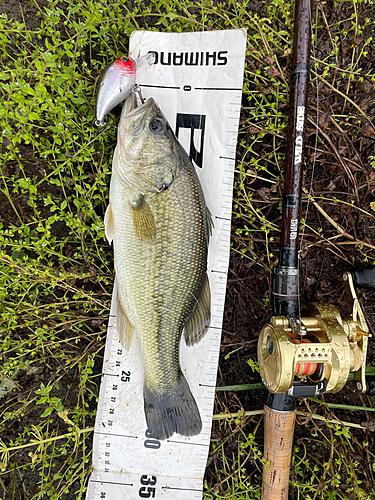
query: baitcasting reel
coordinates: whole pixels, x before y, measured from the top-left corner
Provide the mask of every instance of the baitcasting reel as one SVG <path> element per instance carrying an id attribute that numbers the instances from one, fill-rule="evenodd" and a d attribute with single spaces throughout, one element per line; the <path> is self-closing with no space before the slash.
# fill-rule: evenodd
<path id="1" fill-rule="evenodd" d="M 296 322 L 284 316 L 274 316 L 268 325 L 264 326 L 260 334 L 258 344 L 258 361 L 261 375 L 266 388 L 273 393 L 288 393 L 292 396 L 301 397 L 312 397 L 322 392 L 339 392 L 346 383 L 350 372 L 355 372 L 358 391 L 366 392 L 365 370 L 368 339 L 371 335 L 355 291 L 352 273 L 344 272 L 343 279 L 351 315 L 346 319 L 333 304 L 312 302 L 308 307 L 307 315 L 301 318 L 296 329 Z M 365 286 L 359 273 L 366 275 L 366 269 L 355 272 L 356 285 Z"/>

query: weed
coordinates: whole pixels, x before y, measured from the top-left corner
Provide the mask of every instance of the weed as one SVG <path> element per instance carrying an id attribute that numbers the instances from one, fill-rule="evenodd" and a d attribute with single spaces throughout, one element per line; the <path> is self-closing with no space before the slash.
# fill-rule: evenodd
<path id="1" fill-rule="evenodd" d="M 128 38 L 134 29 L 173 31 L 248 28 L 248 45 L 236 170 L 232 250 L 267 273 L 276 264 L 286 137 L 293 6 L 288 0 L 266 1 L 262 15 L 251 12 L 252 4 L 246 0 L 224 2 L 162 1 L 139 2 L 85 0 L 42 3 L 32 0 L 37 27 L 31 30 L 26 23 L 0 15 L 0 53 L 2 69 L 0 76 L 1 171 L 0 176 L 0 394 L 1 398 L 0 421 L 0 489 L 11 499 L 83 499 L 90 471 L 91 438 L 98 396 L 98 386 L 113 279 L 112 253 L 104 239 L 103 215 L 106 207 L 117 121 L 113 116 L 104 132 L 94 126 L 94 97 L 98 79 L 105 66 L 128 50 Z M 310 128 L 318 120 L 320 133 L 317 150 L 313 149 L 314 128 L 309 131 L 308 154 L 314 153 L 322 173 L 305 198 L 322 206 L 336 226 L 303 217 L 304 237 L 301 253 L 305 256 L 327 250 L 341 262 L 375 261 L 374 250 L 367 241 L 366 225 L 374 213 L 369 196 L 374 184 L 374 156 L 369 147 L 373 133 L 368 104 L 357 100 L 354 92 L 364 84 L 374 85 L 373 71 L 369 69 L 370 32 L 374 25 L 370 0 L 336 3 L 337 15 L 330 17 L 329 5 L 319 3 L 315 16 L 314 39 L 317 44 L 325 35 L 330 44 L 328 52 L 316 51 L 313 60 L 313 78 L 309 112 Z M 303 442 L 294 448 L 291 480 L 298 498 L 365 498 L 372 472 L 359 472 L 360 464 L 352 459 L 354 446 L 366 455 L 368 463 L 374 464 L 374 456 L 365 444 L 354 443 L 349 432 L 323 424 L 310 425 L 311 437 L 320 454 L 326 448 L 334 451 L 319 461 L 317 453 L 310 457 Z M 215 422 L 204 498 L 260 499 L 262 418 L 242 414 L 239 418 Z M 333 151 L 325 119 L 329 110 L 333 128 L 343 131 Z M 338 235 L 338 226 L 350 233 L 355 216 L 360 223 L 354 241 Z M 226 392 L 217 401 L 220 410 L 228 414 Z M 260 300 L 262 311 L 269 306 L 264 296 Z M 244 411 L 237 397 L 235 411 Z M 304 182 L 308 186 L 311 179 L 311 167 Z M 324 179 L 335 179 L 334 188 Z"/>

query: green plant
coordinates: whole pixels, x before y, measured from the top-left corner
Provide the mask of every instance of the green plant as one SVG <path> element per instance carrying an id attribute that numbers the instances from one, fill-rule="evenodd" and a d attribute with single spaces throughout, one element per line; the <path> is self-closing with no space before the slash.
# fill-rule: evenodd
<path id="1" fill-rule="evenodd" d="M 127 53 L 130 33 L 136 29 L 175 31 L 245 28 L 249 31 L 235 181 L 232 250 L 267 274 L 276 262 L 287 122 L 288 84 L 291 68 L 292 2 L 285 0 L 266 1 L 260 14 L 252 12 L 253 4 L 247 0 L 222 2 L 166 1 L 135 2 L 95 0 L 32 2 L 32 27 L 22 14 L 17 22 L 4 14 L 0 15 L 0 119 L 1 133 L 0 212 L 0 397 L 0 494 L 18 500 L 18 491 L 28 500 L 84 498 L 90 470 L 91 443 L 113 279 L 112 253 L 104 238 L 103 217 L 107 202 L 112 156 L 116 140 L 116 118 L 102 131 L 94 126 L 95 89 L 102 70 L 119 55 Z M 333 20 L 326 3 L 319 4 L 314 19 L 314 41 L 325 38 L 329 50 L 314 55 L 311 104 L 309 112 L 310 128 L 317 118 L 322 133 L 318 139 L 317 161 L 321 169 L 320 192 L 309 191 L 304 197 L 324 210 L 317 215 L 327 222 L 326 227 L 304 216 L 303 256 L 325 250 L 340 262 L 375 261 L 373 245 L 367 241 L 363 228 L 374 214 L 368 195 L 373 187 L 374 156 L 365 162 L 367 142 L 372 133 L 369 106 L 353 97 L 365 83 L 374 84 L 369 34 L 374 25 L 370 1 L 336 2 L 337 14 Z M 222 419 L 215 423 L 205 488 L 205 498 L 249 499 L 260 498 L 262 422 L 260 417 L 247 417 L 237 396 L 234 409 L 224 390 L 217 402 L 219 412 L 240 411 L 238 418 Z M 292 484 L 298 498 L 365 498 L 368 488 L 356 462 L 352 448 L 364 454 L 368 464 L 374 464 L 374 456 L 366 443 L 355 443 L 348 432 L 322 424 L 307 427 L 314 439 L 307 445 L 334 451 L 323 463 L 308 454 L 304 444 L 295 446 L 292 467 Z M 326 130 L 326 114 L 329 109 L 333 130 L 343 131 L 340 148 L 333 150 L 335 133 Z M 337 235 L 351 234 L 351 217 L 362 222 L 355 239 Z M 338 195 L 331 195 L 330 178 L 342 178 Z M 267 295 L 261 296 L 259 317 L 264 318 L 268 303 Z M 309 186 L 312 168 L 310 163 L 304 185 Z M 224 351 L 222 362 L 231 362 L 234 357 Z M 310 135 L 308 153 L 312 153 L 314 130 Z M 349 486 L 337 493 L 337 484 Z M 350 458 L 340 461 L 340 453 Z M 253 359 L 248 364 L 256 371 Z"/>

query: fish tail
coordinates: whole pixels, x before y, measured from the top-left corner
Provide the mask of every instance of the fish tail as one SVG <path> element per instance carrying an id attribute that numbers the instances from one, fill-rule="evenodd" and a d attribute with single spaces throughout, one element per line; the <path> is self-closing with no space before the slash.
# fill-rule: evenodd
<path id="1" fill-rule="evenodd" d="M 163 440 L 169 438 L 174 432 L 186 436 L 191 436 L 199 434 L 202 428 L 202 424 L 198 407 L 196 402 L 192 394 L 186 379 L 180 370 L 176 385 L 164 390 L 158 389 L 153 390 L 147 386 L 147 379 L 144 388 L 144 407 L 148 430 L 150 436 L 156 439 Z"/>

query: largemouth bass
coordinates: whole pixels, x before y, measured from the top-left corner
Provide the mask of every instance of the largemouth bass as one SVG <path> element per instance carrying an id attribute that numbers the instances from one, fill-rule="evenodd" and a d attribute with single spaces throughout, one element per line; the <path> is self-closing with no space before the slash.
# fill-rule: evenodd
<path id="1" fill-rule="evenodd" d="M 206 331 L 210 321 L 210 290 L 207 272 L 207 251 L 212 222 L 198 177 L 188 156 L 177 140 L 161 110 L 152 98 L 134 110 L 131 95 L 124 104 L 118 130 L 118 141 L 114 156 L 108 208 L 105 217 L 106 236 L 114 246 L 114 264 L 118 288 L 118 297 L 116 319 L 117 331 L 123 347 L 129 348 L 135 330 L 139 339 L 145 367 L 145 379 L 143 392 L 145 416 L 150 435 L 157 439 L 166 439 L 175 432 L 187 436 L 199 434 L 202 425 L 198 407 L 179 364 L 179 342 L 183 333 L 187 344 L 192 345 L 199 341 Z"/>

